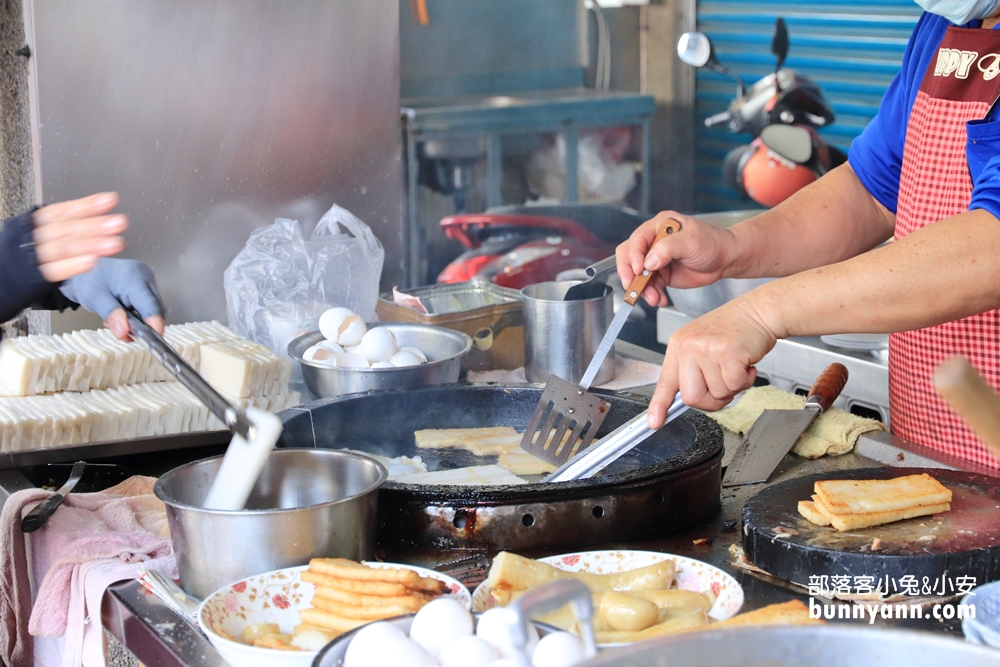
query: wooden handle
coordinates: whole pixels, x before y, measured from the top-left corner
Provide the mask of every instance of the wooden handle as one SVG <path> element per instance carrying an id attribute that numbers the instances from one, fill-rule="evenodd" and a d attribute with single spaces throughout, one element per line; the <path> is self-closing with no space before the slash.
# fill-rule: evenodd
<path id="1" fill-rule="evenodd" d="M 807 402 L 819 405 L 822 411 L 827 410 L 839 396 L 845 386 L 848 379 L 848 369 L 840 363 L 833 363 L 826 368 L 813 384 L 809 392 Z"/>
<path id="2" fill-rule="evenodd" d="M 651 278 L 651 271 L 644 269 L 641 273 L 635 276 L 628 286 L 624 300 L 628 304 L 634 306 L 643 291 Z M 651 248 L 668 236 L 681 230 L 681 225 L 680 221 L 670 218 L 657 233 L 650 247 Z"/>
<path id="3" fill-rule="evenodd" d="M 1000 458 L 1000 398 L 965 358 L 957 356 L 944 361 L 933 373 L 933 383 L 938 392 L 955 410 L 959 415 L 992 450 Z"/>

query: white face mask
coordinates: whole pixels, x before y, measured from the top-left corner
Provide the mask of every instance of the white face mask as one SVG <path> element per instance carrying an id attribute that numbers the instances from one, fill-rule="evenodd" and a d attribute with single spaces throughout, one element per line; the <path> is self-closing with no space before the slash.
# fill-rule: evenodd
<path id="1" fill-rule="evenodd" d="M 1000 6 L 1000 0 L 915 0 L 918 5 L 928 12 L 941 16 L 957 25 L 962 25 L 976 19 L 984 19 L 993 15 Z"/>

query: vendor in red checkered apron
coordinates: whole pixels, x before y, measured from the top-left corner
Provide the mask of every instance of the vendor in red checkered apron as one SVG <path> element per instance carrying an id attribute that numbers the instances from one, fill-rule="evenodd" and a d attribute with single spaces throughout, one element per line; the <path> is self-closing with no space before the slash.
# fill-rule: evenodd
<path id="1" fill-rule="evenodd" d="M 916 0 L 925 10 L 908 44 L 901 70 L 887 91 L 877 115 L 850 148 L 849 163 L 835 169 L 773 209 L 727 230 L 718 230 L 691 217 L 667 210 L 642 226 L 617 251 L 619 276 L 626 284 L 644 267 L 656 273 L 642 296 L 652 305 L 667 306 L 664 285 L 682 288 L 702 286 L 723 278 L 780 277 L 692 322 L 672 335 L 650 411 L 650 426 L 660 425 L 677 390 L 688 405 L 707 410 L 719 409 L 755 380 L 755 364 L 783 337 L 846 333 L 889 333 L 890 425 L 895 434 L 941 451 L 996 468 L 1000 462 L 933 390 L 931 374 L 941 362 L 957 354 L 967 358 L 993 387 L 1000 390 L 1000 104 L 1000 29 L 1000 0 Z M 656 229 L 668 216 L 682 221 L 682 230 L 650 248 Z"/>

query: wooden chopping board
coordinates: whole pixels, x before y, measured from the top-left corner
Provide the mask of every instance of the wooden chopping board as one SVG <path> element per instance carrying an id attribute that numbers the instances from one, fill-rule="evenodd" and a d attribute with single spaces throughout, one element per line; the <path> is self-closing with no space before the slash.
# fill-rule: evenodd
<path id="1" fill-rule="evenodd" d="M 748 559 L 758 567 L 781 579 L 808 586 L 812 576 L 869 575 L 882 580 L 897 581 L 906 574 L 935 583 L 945 577 L 953 582 L 958 576 L 974 577 L 977 584 L 1000 579 L 1000 478 L 957 471 L 904 468 L 873 468 L 832 472 L 802 477 L 773 485 L 750 498 L 743 509 L 743 548 Z M 925 472 L 933 476 L 954 493 L 950 512 L 847 532 L 812 524 L 797 512 L 797 501 L 810 499 L 815 481 L 830 479 L 887 479 Z M 881 547 L 873 552 L 872 545 L 876 537 L 881 540 Z"/>

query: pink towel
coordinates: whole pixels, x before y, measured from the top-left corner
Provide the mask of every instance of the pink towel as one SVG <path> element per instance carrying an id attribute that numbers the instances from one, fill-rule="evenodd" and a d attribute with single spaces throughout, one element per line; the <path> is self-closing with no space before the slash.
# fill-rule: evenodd
<path id="1" fill-rule="evenodd" d="M 0 523 L 0 656 L 8 667 L 48 666 L 105 667 L 101 618 L 101 604 L 106 587 L 118 581 L 133 578 L 143 566 L 176 577 L 176 568 L 167 531 L 165 507 L 152 493 L 154 478 L 134 477 L 100 493 L 69 494 L 43 528 L 27 537 L 20 530 L 20 519 L 51 492 L 34 489 L 15 493 L 4 505 Z M 62 637 L 62 640 L 32 640 L 31 635 L 42 637 Z"/>

